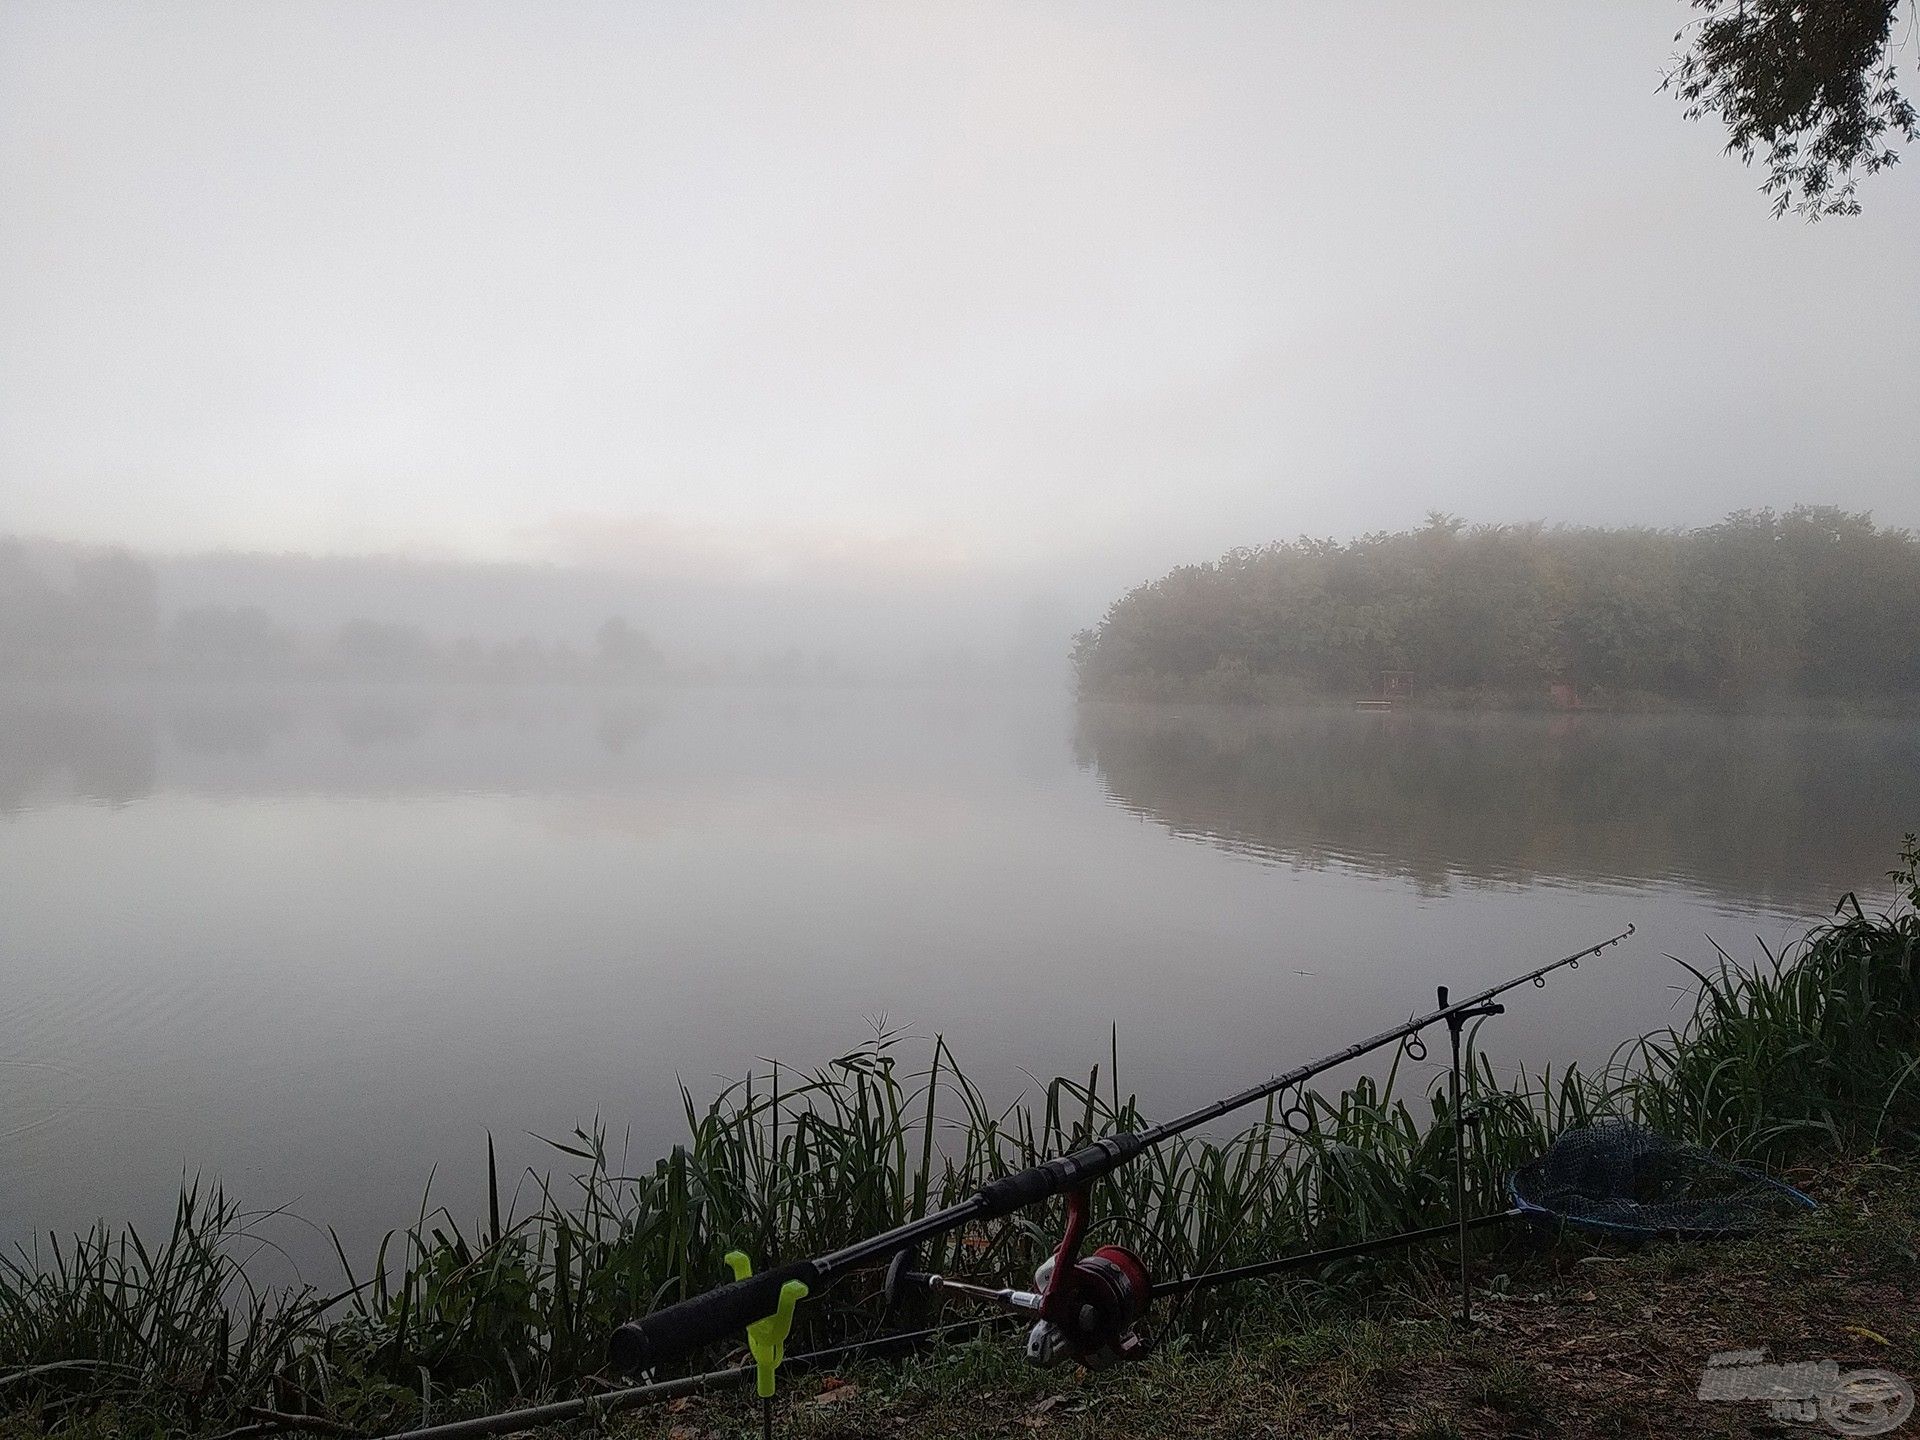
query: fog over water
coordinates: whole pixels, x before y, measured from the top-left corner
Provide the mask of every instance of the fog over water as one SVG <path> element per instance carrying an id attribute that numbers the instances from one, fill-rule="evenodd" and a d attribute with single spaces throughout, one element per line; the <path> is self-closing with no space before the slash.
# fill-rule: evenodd
<path id="1" fill-rule="evenodd" d="M 991 1096 L 1100 1060 L 1116 1030 L 1127 1082 L 1161 1115 L 1470 987 L 1638 924 L 1634 945 L 1512 1005 L 1488 1040 L 1511 1063 L 1588 1058 L 1673 1015 L 1680 956 L 1782 944 L 1851 888 L 1873 896 L 1920 807 L 1913 708 L 1920 570 L 1912 427 L 1920 362 L 1920 169 L 1873 176 L 1854 219 L 1780 223 L 1717 129 L 1659 90 L 1685 4 L 1318 7 L 1120 3 L 639 6 L 621 3 L 0 3 L 0 1116 L 0 1237 L 164 1213 L 182 1175 L 221 1175 L 251 1204 L 285 1204 L 359 1248 L 412 1215 L 429 1172 L 461 1215 L 474 1212 L 489 1132 L 511 1165 L 598 1114 L 648 1159 L 678 1135 L 681 1080 L 699 1100 L 764 1057 L 815 1065 L 889 1024 L 944 1035 Z M 1108 636 L 1109 689 L 1178 703 L 1076 702 L 1068 657 L 1122 594 L 1241 546 L 1410 532 L 1340 552 L 1311 541 L 1191 595 L 1174 583 Z M 1857 652 L 1885 661 L 1856 690 L 1793 688 Z M 1192 705 L 1204 679 L 1213 698 L 1308 697 L 1295 709 Z M 1351 702 L 1405 681 L 1414 707 L 1360 714 Z M 1445 646 L 1480 665 L 1429 685 Z"/>

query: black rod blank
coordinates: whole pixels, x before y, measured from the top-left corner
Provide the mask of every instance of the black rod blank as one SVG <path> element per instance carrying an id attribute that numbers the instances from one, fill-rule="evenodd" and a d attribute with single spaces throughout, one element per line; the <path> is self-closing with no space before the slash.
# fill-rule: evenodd
<path id="1" fill-rule="evenodd" d="M 1440 1225 L 1363 1240 L 1343 1245 L 1155 1283 L 1150 1291 L 1152 1300 L 1186 1294 L 1198 1289 L 1250 1280 L 1411 1244 L 1453 1236 L 1459 1227 L 1451 1221 Z M 1473 1230 L 1504 1223 L 1524 1214 L 1517 1208 L 1467 1219 L 1463 1228 Z"/>

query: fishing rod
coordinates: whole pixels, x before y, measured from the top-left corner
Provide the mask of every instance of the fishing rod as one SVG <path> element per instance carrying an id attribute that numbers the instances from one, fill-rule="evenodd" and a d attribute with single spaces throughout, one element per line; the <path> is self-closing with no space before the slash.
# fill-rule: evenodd
<path id="1" fill-rule="evenodd" d="M 409 1431 L 387 1440 L 479 1440 L 761 1379 L 765 1428 L 772 1429 L 771 1381 L 797 1296 L 785 1291 L 802 1275 L 825 1276 L 891 1252 L 884 1288 L 885 1314 L 897 1315 L 912 1292 L 945 1292 L 998 1303 L 998 1313 L 855 1341 L 789 1357 L 787 1363 L 808 1364 L 913 1345 L 1037 1313 L 1028 1337 L 1028 1357 L 1041 1365 L 1072 1357 L 1093 1367 L 1143 1354 L 1147 1344 L 1136 1326 L 1150 1302 L 1452 1236 L 1464 1246 L 1467 1233 L 1521 1217 L 1518 1208 L 1467 1218 L 1456 1143 L 1455 1220 L 1444 1224 L 1167 1280 L 1151 1281 L 1138 1255 L 1112 1245 L 1079 1259 L 1090 1182 L 1171 1137 L 1443 1021 L 1454 1034 L 1455 1110 L 1458 1117 L 1459 1032 L 1468 1020 L 1502 1011 L 1492 998 L 1597 954 L 1635 933 L 1631 925 L 1620 934 L 1453 1004 L 1443 988 L 1435 1011 L 1159 1126 L 1110 1138 L 988 1185 L 961 1203 L 829 1254 L 747 1279 L 619 1327 L 612 1364 L 635 1374 L 630 1347 L 665 1318 L 672 1349 L 657 1345 L 647 1365 L 728 1334 L 737 1314 L 744 1314 L 753 1363 Z M 1063 1239 L 1037 1272 L 1033 1291 L 996 1289 L 909 1268 L 918 1243 L 977 1219 L 1001 1215 L 1065 1189 L 1069 1214 Z M 1298 1100 L 1282 1114 L 1282 1123 L 1299 1133 L 1290 1117 L 1306 1109 Z M 776 1319 L 761 1318 L 756 1307 L 773 1303 Z M 745 1269 L 745 1255 L 728 1257 Z"/>
<path id="2" fill-rule="evenodd" d="M 1617 935 L 1463 999 L 1450 1002 L 1442 991 L 1440 1008 L 1160 1124 L 1104 1137 L 1065 1155 L 986 1183 L 964 1200 L 836 1250 L 734 1281 L 620 1325 L 610 1339 L 611 1368 L 635 1376 L 775 1315 L 787 1286 L 804 1295 L 852 1268 L 889 1258 L 896 1280 L 916 1246 L 971 1224 L 997 1219 L 1065 1192 L 1068 1197 L 1067 1222 L 1059 1247 L 1035 1276 L 1036 1323 L 1029 1335 L 1028 1356 L 1040 1363 L 1113 1354 L 1126 1358 L 1144 1348 L 1130 1328 L 1152 1295 L 1153 1285 L 1138 1257 L 1119 1246 L 1105 1246 L 1083 1259 L 1077 1253 L 1088 1219 L 1088 1188 L 1092 1182 L 1177 1136 L 1445 1021 L 1454 1030 L 1471 1015 L 1493 1013 L 1485 1007 L 1496 997 L 1601 953 L 1635 933 L 1632 925 Z"/>
<path id="3" fill-rule="evenodd" d="M 609 1391 L 598 1395 L 531 1406 L 413 1429 L 387 1436 L 384 1440 L 487 1440 L 589 1417 L 602 1417 L 651 1403 L 740 1386 L 756 1376 L 758 1365 L 750 1363 Z M 965 1332 L 977 1332 L 1020 1317 L 1031 1292 L 991 1289 L 937 1275 L 911 1272 L 897 1266 L 887 1276 L 886 1314 L 895 1314 L 910 1291 L 951 1292 L 1001 1303 L 1002 1311 L 850 1342 L 784 1358 L 784 1364 L 806 1368 L 841 1359 L 907 1349 Z M 1449 1223 L 1154 1283 L 1149 1298 L 1156 1301 L 1222 1285 L 1238 1283 L 1454 1235 L 1455 1223 Z M 1526 1212 L 1512 1208 L 1470 1219 L 1466 1226 L 1474 1231 L 1523 1217 Z"/>
<path id="4" fill-rule="evenodd" d="M 586 1417 L 602 1417 L 655 1402 L 740 1386 L 756 1376 L 758 1365 L 749 1363 L 569 1400 L 553 1402 L 413 1429 L 387 1436 L 384 1440 L 480 1440 L 520 1433 Z M 830 1346 L 785 1358 L 784 1364 L 808 1369 L 836 1360 L 900 1350 L 1018 1319 L 1027 1306 L 1017 1302 L 1026 1292 L 993 1290 L 944 1277 L 896 1269 L 889 1272 L 886 1299 L 887 1314 L 895 1313 L 910 1290 L 945 1291 L 1001 1302 L 1002 1311 Z M 1154 1283 L 1149 1296 L 1155 1301 L 1222 1285 L 1238 1283 L 1454 1235 L 1456 1226 L 1449 1223 Z M 1523 1217 L 1524 1211 L 1513 1208 L 1469 1219 L 1467 1228 L 1476 1230 Z"/>

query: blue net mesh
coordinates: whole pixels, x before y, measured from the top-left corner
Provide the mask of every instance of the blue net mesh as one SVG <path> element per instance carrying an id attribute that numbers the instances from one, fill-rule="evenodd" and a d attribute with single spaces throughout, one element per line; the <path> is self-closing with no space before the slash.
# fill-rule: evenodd
<path id="1" fill-rule="evenodd" d="M 1641 1236 L 1711 1237 L 1749 1233 L 1768 1222 L 1814 1206 L 1811 1199 L 1791 1187 L 1630 1122 L 1609 1120 L 1563 1133 L 1546 1153 L 1516 1170 L 1511 1181 L 1512 1199 L 1526 1213 L 1594 1230 Z"/>

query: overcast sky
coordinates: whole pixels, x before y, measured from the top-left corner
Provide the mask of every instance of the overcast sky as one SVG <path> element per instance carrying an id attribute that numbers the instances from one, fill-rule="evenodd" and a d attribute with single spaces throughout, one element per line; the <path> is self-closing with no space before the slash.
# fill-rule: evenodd
<path id="1" fill-rule="evenodd" d="M 1713 125 L 1689 123 L 1657 83 L 1689 12 L 1682 2 L 1586 4 L 574 4 L 0 4 L 0 530 L 182 550 L 230 547 L 566 560 L 747 575 L 1067 576 L 1104 587 L 1248 542 L 1410 525 L 1434 507 L 1480 519 L 1699 524 L 1737 507 L 1828 500 L 1920 525 L 1913 427 L 1920 393 L 1920 157 L 1863 187 L 1864 218 L 1778 222 Z"/>

